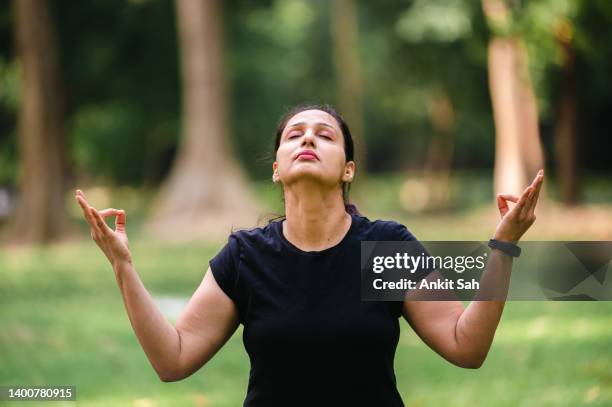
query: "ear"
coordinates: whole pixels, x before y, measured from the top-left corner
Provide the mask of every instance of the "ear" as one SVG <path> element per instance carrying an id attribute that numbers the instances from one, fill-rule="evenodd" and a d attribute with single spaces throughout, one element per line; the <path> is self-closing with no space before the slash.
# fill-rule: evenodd
<path id="1" fill-rule="evenodd" d="M 345 182 L 352 182 L 354 177 L 355 171 L 355 162 L 353 161 L 347 161 L 345 165 L 344 171 L 342 177 L 342 181 Z"/>
<path id="2" fill-rule="evenodd" d="M 272 179 L 274 183 L 276 183 L 280 181 L 278 173 L 278 165 L 276 161 L 275 161 L 272 166 L 273 168 L 273 172 Z"/>

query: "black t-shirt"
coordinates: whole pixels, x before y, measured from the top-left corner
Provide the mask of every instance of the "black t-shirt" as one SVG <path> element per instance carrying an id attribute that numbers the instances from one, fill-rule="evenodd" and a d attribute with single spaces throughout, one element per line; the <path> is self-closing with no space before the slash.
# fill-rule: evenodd
<path id="1" fill-rule="evenodd" d="M 321 251 L 302 251 L 284 238 L 281 221 L 272 222 L 264 227 L 238 231 L 231 234 L 226 245 L 210 262 L 212 272 L 219 286 L 236 304 L 243 329 L 243 341 L 251 363 L 248 388 L 244 406 L 372 406 L 381 407 L 404 406 L 397 388 L 393 364 L 400 331 L 398 318 L 402 315 L 402 302 L 361 301 L 360 270 L 360 242 L 366 240 L 385 241 L 417 240 L 405 226 L 394 221 L 370 220 L 366 217 L 352 214 L 352 225 L 339 244 Z"/>

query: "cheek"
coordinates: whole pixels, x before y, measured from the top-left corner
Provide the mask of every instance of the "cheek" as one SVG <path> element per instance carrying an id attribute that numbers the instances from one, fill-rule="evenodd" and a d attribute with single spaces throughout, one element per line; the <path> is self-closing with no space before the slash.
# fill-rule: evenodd
<path id="1" fill-rule="evenodd" d="M 288 165 L 290 163 L 291 151 L 285 146 L 287 145 L 280 145 L 276 153 L 276 157 L 275 157 L 277 164 L 277 168 L 279 173 L 283 171 Z"/>
<path id="2" fill-rule="evenodd" d="M 325 162 L 327 165 L 327 167 L 330 167 L 341 172 L 344 170 L 345 160 L 345 154 L 343 149 L 335 147 L 325 152 Z"/>

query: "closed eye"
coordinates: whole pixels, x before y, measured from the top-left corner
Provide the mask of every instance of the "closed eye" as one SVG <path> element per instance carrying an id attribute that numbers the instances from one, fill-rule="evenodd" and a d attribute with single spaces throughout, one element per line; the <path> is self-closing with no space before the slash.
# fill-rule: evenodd
<path id="1" fill-rule="evenodd" d="M 288 136 L 287 139 L 293 139 L 297 137 L 300 137 L 304 134 L 296 133 L 295 133 Z M 318 136 L 322 137 L 329 140 L 332 140 L 332 137 L 326 134 L 318 134 Z"/>

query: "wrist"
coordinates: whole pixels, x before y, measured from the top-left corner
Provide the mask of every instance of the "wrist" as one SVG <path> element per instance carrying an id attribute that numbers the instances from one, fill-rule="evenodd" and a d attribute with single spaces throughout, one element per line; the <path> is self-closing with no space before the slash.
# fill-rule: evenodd
<path id="1" fill-rule="evenodd" d="M 131 258 L 127 258 L 125 259 L 120 259 L 113 262 L 112 265 L 115 272 L 116 273 L 122 272 L 124 270 L 133 267 L 132 260 Z"/>
<path id="2" fill-rule="evenodd" d="M 498 241 L 516 244 L 519 241 L 520 237 L 513 236 L 495 233 L 493 237 L 492 236 L 493 239 Z"/>

